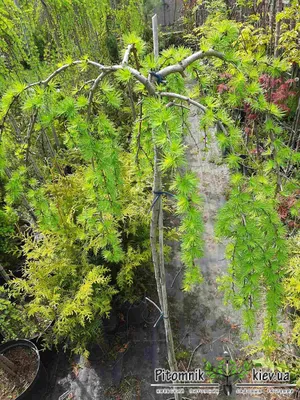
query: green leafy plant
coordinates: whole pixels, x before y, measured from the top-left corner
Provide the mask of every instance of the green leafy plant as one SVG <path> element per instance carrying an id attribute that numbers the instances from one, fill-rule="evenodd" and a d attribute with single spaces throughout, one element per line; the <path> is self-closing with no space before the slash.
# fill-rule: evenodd
<path id="1" fill-rule="evenodd" d="M 9 287 L 0 286 L 0 307 L 1 313 L 0 320 L 1 324 L 0 331 L 4 341 L 26 338 L 31 339 L 40 335 L 43 331 L 49 325 L 49 321 L 38 320 L 31 317 L 26 313 L 26 305 L 18 298 L 14 298 Z"/>
<path id="2" fill-rule="evenodd" d="M 236 308 L 244 308 L 244 320 L 246 329 L 253 330 L 255 326 L 255 314 L 264 307 L 266 311 L 266 325 L 268 329 L 273 331 L 277 329 L 277 314 L 282 303 L 282 281 L 284 274 L 284 266 L 287 260 L 285 237 L 285 230 L 281 223 L 275 207 L 274 196 L 274 185 L 263 176 L 252 176 L 248 182 L 240 175 L 234 175 L 232 179 L 233 187 L 228 201 L 219 214 L 216 230 L 217 235 L 228 238 L 231 242 L 227 245 L 226 256 L 230 261 L 229 274 L 220 280 L 221 286 L 226 292 L 226 300 L 230 299 Z M 261 296 L 263 292 L 266 296 L 263 300 Z"/>
<path id="3" fill-rule="evenodd" d="M 0 287 L 0 327 L 1 325 L 0 331 L 3 337 L 8 340 L 11 339 L 16 339 L 21 331 L 21 327 L 23 322 L 22 316 L 22 312 L 16 306 L 9 298 L 8 294 L 4 287 Z"/>
<path id="4" fill-rule="evenodd" d="M 231 301 L 235 308 L 242 310 L 246 332 L 251 333 L 256 325 L 258 314 L 262 314 L 266 325 L 261 339 L 268 349 L 273 348 L 276 340 L 271 333 L 279 331 L 278 314 L 282 310 L 284 298 L 284 279 L 288 263 L 287 234 L 296 230 L 298 226 L 296 193 L 299 180 L 299 147 L 295 141 L 295 133 L 299 112 L 299 88 L 298 79 L 293 79 L 297 67 L 280 45 L 280 36 L 286 28 L 291 33 L 289 46 L 293 48 L 295 44 L 293 18 L 290 14 L 292 28 L 275 24 L 275 15 L 269 15 L 270 19 L 267 24 L 253 10 L 259 10 L 260 4 L 248 8 L 242 18 L 234 18 L 247 2 L 238 2 L 236 10 L 230 11 L 229 2 L 217 1 L 210 3 L 203 1 L 194 3 L 193 15 L 206 11 L 205 23 L 195 28 L 194 32 L 199 41 L 198 45 L 202 51 L 217 50 L 224 54 L 224 60 L 214 57 L 208 65 L 200 65 L 192 72 L 198 83 L 197 91 L 203 104 L 207 107 L 200 126 L 206 131 L 216 125 L 218 140 L 223 152 L 225 161 L 233 173 L 228 201 L 219 213 L 216 228 L 217 237 L 229 240 L 226 251 L 226 257 L 229 262 L 228 274 L 219 278 L 220 288 L 225 291 L 225 302 Z M 287 16 L 292 8 L 297 15 L 293 1 L 289 7 L 284 7 L 283 14 Z M 281 14 L 274 10 L 280 23 Z M 243 334 L 245 339 L 250 336 Z"/>
<path id="5" fill-rule="evenodd" d="M 46 21 L 42 29 L 33 17 L 33 8 L 22 3 L 21 9 L 12 1 L 1 8 L 1 22 L 9 28 L 0 49 L 4 55 L 1 67 L 11 79 L 1 82 L 1 91 L 7 88 L 1 100 L 1 175 L 6 175 L 5 204 L 29 219 L 32 230 L 24 239 L 23 251 L 26 258 L 23 279 L 15 279 L 12 284 L 16 294 L 31 297 L 27 310 L 31 316 L 41 312 L 54 323 L 49 343 L 64 342 L 77 352 L 86 353 L 87 345 L 99 332 L 102 317 L 109 314 L 112 300 L 116 293 L 131 299 L 137 299 L 138 271 L 153 264 L 169 347 L 173 341 L 169 324 L 163 260 L 167 252 L 163 211 L 175 211 L 179 217 L 178 235 L 181 241 L 181 258 L 185 267 L 184 290 L 190 290 L 203 280 L 195 260 L 203 256 L 201 199 L 197 191 L 197 178 L 187 168 L 184 138 L 189 131 L 185 104 L 192 104 L 202 112 L 200 128 L 207 132 L 217 126 L 217 137 L 233 176 L 228 201 L 220 212 L 216 229 L 218 237 L 227 239 L 228 274 L 219 281 L 227 299 L 243 312 L 246 331 L 252 333 L 258 311 L 265 305 L 265 327 L 262 337 L 265 347 L 274 348 L 274 332 L 279 331 L 278 314 L 282 304 L 287 261 L 286 235 L 297 227 L 297 205 L 290 206 L 292 225 L 284 226 L 281 209 L 283 198 L 295 197 L 299 178 L 298 124 L 299 118 L 299 85 L 295 76 L 295 60 L 288 57 L 277 31 L 285 18 L 271 13 L 263 23 L 251 12 L 237 20 L 231 19 L 225 1 L 193 2 L 192 15 L 196 15 L 199 7 L 205 6 L 208 15 L 206 23 L 194 31 L 201 51 L 195 53 L 184 47 L 164 49 L 157 59 L 150 55 L 144 41 L 132 31 L 142 33 L 141 15 L 135 1 L 121 2 L 111 9 L 108 2 L 65 2 L 54 0 L 47 5 L 39 4 L 36 15 Z M 107 61 L 118 59 L 119 28 L 125 47 L 119 64 L 107 65 Z M 185 88 L 185 77 L 196 80 L 193 90 Z M 22 14 L 25 9 L 30 18 L 23 23 Z M 251 3 L 242 1 L 236 7 L 244 7 Z M 176 369 L 176 360 L 172 360 L 170 369 Z M 289 46 L 295 39 L 294 32 L 289 39 Z M 98 32 L 100 20 L 104 29 Z M 282 24 L 282 33 L 289 29 Z M 209 132 L 205 143 L 209 147 Z M 13 67 L 12 76 L 7 73 Z"/>
<path id="6" fill-rule="evenodd" d="M 252 365 L 248 361 L 244 360 L 235 361 L 230 359 L 227 364 L 225 359 L 221 359 L 223 360 L 218 361 L 218 365 L 216 366 L 209 362 L 205 360 L 204 366 L 204 370 L 206 375 L 214 382 L 219 380 L 223 380 L 227 376 L 234 377 L 234 379 L 239 380 L 245 378 L 248 374 Z M 228 364 L 228 375 L 227 372 L 227 366 Z"/>
<path id="7" fill-rule="evenodd" d="M 128 89 L 132 95 L 131 102 L 124 98 L 119 87 L 142 75 L 124 65 L 119 68 L 111 67 L 110 73 L 118 72 L 116 77 L 99 75 L 91 87 L 84 87 L 85 72 L 88 67 L 94 67 L 96 63 L 86 59 L 76 61 L 68 60 L 46 79 L 27 86 L 17 84 L 2 98 L 3 150 L 6 154 L 2 172 L 8 174 L 10 179 L 6 186 L 6 202 L 12 207 L 22 210 L 37 226 L 24 237 L 23 253 L 26 258 L 23 278 L 13 280 L 11 285 L 16 295 L 31 298 L 25 309 L 29 316 L 42 315 L 45 320 L 54 320 L 47 338 L 48 345 L 63 342 L 75 352 L 87 354 L 87 346 L 100 332 L 102 318 L 109 315 L 112 299 L 118 293 L 131 299 L 136 299 L 138 287 L 134 272 L 141 267 L 150 266 L 151 256 L 147 228 L 151 216 L 147 212 L 156 205 L 151 203 L 151 182 L 153 175 L 153 142 L 162 156 L 160 167 L 162 174 L 169 175 L 170 180 L 167 184 L 175 193 L 174 201 L 181 219 L 182 259 L 186 267 L 185 290 L 189 290 L 201 281 L 201 274 L 194 260 L 202 255 L 202 226 L 200 197 L 196 195 L 197 179 L 191 173 L 179 171 L 185 164 L 183 140 L 187 126 L 181 123 L 186 114 L 183 110 L 169 107 L 167 99 L 146 95 L 145 90 L 155 91 L 155 85 L 142 78 Z M 133 42 L 126 49 L 143 59 L 144 45 L 138 37 L 132 35 L 124 40 Z M 140 121 L 135 121 L 131 130 L 125 126 L 137 109 L 134 102 L 140 96 Z M 21 110 L 23 118 L 31 120 L 27 129 L 12 118 L 16 110 Z M 169 79 L 170 90 L 182 85 L 182 79 Z M 115 109 L 123 109 L 126 124 L 115 117 Z M 182 48 L 176 58 L 189 55 L 189 51 Z M 149 60 L 146 55 L 142 71 L 146 73 Z M 122 130 L 127 141 L 130 136 L 130 144 L 120 140 Z M 79 82 L 74 92 L 73 81 L 75 74 Z M 167 246 L 161 246 L 160 251 L 167 255 Z M 126 71 L 132 75 L 129 81 Z M 153 253 L 156 246 L 151 243 Z M 171 51 L 176 56 L 176 48 Z"/>
<path id="8" fill-rule="evenodd" d="M 298 346 L 300 342 L 300 319 L 299 315 L 300 303 L 299 299 L 300 289 L 299 281 L 300 275 L 300 232 L 297 235 L 289 240 L 289 247 L 290 257 L 286 277 L 284 283 L 284 295 L 286 304 L 292 308 L 293 332 L 293 340 Z"/>

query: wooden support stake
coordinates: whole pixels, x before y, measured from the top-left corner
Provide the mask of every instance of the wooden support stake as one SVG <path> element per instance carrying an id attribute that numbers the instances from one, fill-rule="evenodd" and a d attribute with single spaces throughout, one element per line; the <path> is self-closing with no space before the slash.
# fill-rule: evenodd
<path id="1" fill-rule="evenodd" d="M 178 371 L 174 345 L 172 329 L 169 314 L 165 272 L 164 251 L 164 237 L 163 214 L 163 206 L 162 195 L 160 195 L 155 203 L 155 200 L 157 193 L 162 192 L 162 174 L 160 165 L 161 157 L 160 150 L 155 143 L 155 133 L 153 129 L 152 133 L 153 137 L 154 155 L 154 180 L 153 184 L 154 200 L 154 205 L 152 209 L 152 214 L 150 228 L 150 237 L 152 256 L 155 274 L 158 295 L 163 317 L 166 339 L 168 361 L 171 372 Z M 159 54 L 158 37 L 158 32 L 157 15 L 154 15 L 152 19 L 153 39 L 153 48 L 155 61 L 157 59 Z M 181 400 L 182 398 L 181 394 L 175 393 L 173 398 L 176 400 Z M 157 244 L 159 245 L 157 249 Z"/>
<path id="2" fill-rule="evenodd" d="M 0 355 L 0 368 L 1 368 L 9 374 L 13 376 L 18 378 L 18 375 L 16 374 L 17 368 L 13 363 L 4 356 L 1 353 Z"/>
<path id="3" fill-rule="evenodd" d="M 157 14 L 156 14 L 152 17 L 152 21 L 153 39 L 153 48 L 154 56 L 155 60 L 157 60 L 159 56 L 159 51 L 158 34 L 158 23 Z"/>

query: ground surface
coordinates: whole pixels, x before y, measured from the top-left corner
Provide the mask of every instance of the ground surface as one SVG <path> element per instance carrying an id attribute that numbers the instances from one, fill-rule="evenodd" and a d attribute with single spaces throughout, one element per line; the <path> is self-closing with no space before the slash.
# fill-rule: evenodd
<path id="1" fill-rule="evenodd" d="M 224 193 L 228 184 L 228 169 L 222 162 L 213 131 L 208 139 L 208 152 L 205 148 L 204 136 L 199 129 L 199 112 L 193 107 L 190 114 L 191 132 L 186 142 L 189 167 L 196 172 L 200 179 L 199 190 L 203 198 L 205 226 L 205 257 L 198 262 L 204 277 L 204 284 L 187 295 L 181 291 L 182 267 L 179 256 L 179 244 L 171 243 L 173 252 L 171 261 L 167 267 L 167 283 L 175 340 L 180 366 L 185 368 L 190 362 L 190 367 L 202 368 L 204 358 L 216 364 L 217 358 L 223 355 L 224 350 L 228 351 L 233 358 L 237 357 L 241 344 L 238 337 L 240 318 L 231 308 L 223 305 L 222 294 L 218 292 L 215 278 L 226 271 L 226 263 L 224 256 L 224 244 L 218 243 L 214 240 L 214 226 L 216 214 L 225 201 Z M 128 310 L 126 328 L 105 338 L 108 342 L 117 334 L 122 345 L 118 352 L 118 358 L 110 360 L 103 348 L 96 345 L 91 351 L 91 358 L 89 364 L 85 366 L 83 360 L 73 360 L 73 364 L 63 354 L 53 355 L 45 360 L 49 381 L 47 400 L 70 398 L 78 400 L 126 400 L 135 399 L 146 400 L 171 398 L 155 394 L 154 389 L 150 385 L 153 380 L 153 369 L 160 367 L 167 367 L 163 323 L 159 324 L 157 328 L 152 327 L 157 315 L 154 310 L 143 312 L 146 306 L 144 303 L 134 314 L 134 310 Z M 205 394 L 206 400 L 211 397 Z"/>

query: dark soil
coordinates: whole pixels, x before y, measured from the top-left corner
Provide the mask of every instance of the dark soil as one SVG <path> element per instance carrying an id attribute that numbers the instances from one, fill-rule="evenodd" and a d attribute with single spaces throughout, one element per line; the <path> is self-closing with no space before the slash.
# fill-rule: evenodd
<path id="1" fill-rule="evenodd" d="M 0 368 L 0 400 L 14 400 L 27 389 L 35 377 L 37 369 L 37 364 L 38 362 L 37 355 L 32 349 L 25 347 L 20 346 L 10 349 L 3 353 L 4 356 L 12 362 L 14 363 L 17 369 L 18 380 L 16 377 L 10 375 L 5 371 Z"/>

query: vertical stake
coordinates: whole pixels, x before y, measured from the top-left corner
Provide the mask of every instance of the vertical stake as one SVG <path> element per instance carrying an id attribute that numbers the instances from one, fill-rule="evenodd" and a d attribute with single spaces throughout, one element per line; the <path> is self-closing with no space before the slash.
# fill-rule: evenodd
<path id="1" fill-rule="evenodd" d="M 161 314 L 164 318 L 164 324 L 166 339 L 167 350 L 169 367 L 172 372 L 178 370 L 175 352 L 173 336 L 170 319 L 169 317 L 165 270 L 164 259 L 163 222 L 163 211 L 162 196 L 159 196 L 152 209 L 152 213 L 150 231 L 151 248 L 157 286 L 157 291 L 162 312 Z M 160 167 L 160 150 L 153 140 L 154 148 L 154 174 L 153 191 L 155 197 L 155 192 L 162 192 L 162 177 Z M 157 15 L 155 14 L 152 18 L 153 42 L 154 59 L 157 60 L 159 55 L 158 32 L 158 26 Z M 182 396 L 178 393 L 174 393 L 174 400 L 182 400 Z M 158 239 L 159 247 L 157 250 L 157 230 L 158 232 Z M 151 131 L 154 139 L 154 130 Z"/>
<path id="2" fill-rule="evenodd" d="M 152 21 L 153 39 L 153 45 L 154 59 L 157 60 L 159 55 L 159 51 L 158 34 L 158 21 L 157 14 L 156 14 L 152 17 Z"/>

